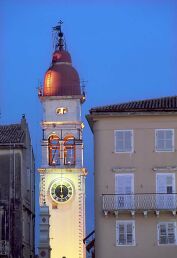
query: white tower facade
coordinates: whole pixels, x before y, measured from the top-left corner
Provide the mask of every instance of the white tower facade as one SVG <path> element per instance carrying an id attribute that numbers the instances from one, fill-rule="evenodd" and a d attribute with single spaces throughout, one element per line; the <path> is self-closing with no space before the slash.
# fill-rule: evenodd
<path id="1" fill-rule="evenodd" d="M 41 124 L 43 133 L 42 146 L 42 162 L 41 166 L 38 170 L 40 174 L 40 205 L 41 207 L 39 257 L 62 258 L 85 258 L 85 249 L 83 244 L 83 240 L 85 236 L 85 182 L 86 170 L 83 166 L 83 145 L 82 136 L 83 124 L 81 120 L 81 106 L 85 99 L 85 97 L 80 88 L 80 81 L 77 71 L 73 68 L 70 54 L 63 48 L 63 35 L 60 25 L 54 28 L 57 32 L 58 38 L 58 43 L 52 58 L 52 64 L 46 73 L 43 88 L 39 93 L 40 100 L 43 108 L 43 120 Z M 48 209 L 48 213 L 44 217 L 44 212 Z"/>

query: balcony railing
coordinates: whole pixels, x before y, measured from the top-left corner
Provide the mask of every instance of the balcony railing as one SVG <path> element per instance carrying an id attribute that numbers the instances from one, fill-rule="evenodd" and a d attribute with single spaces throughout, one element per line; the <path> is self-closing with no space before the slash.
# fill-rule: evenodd
<path id="1" fill-rule="evenodd" d="M 144 193 L 142 194 L 103 194 L 102 199 L 103 211 L 114 211 L 139 211 L 148 211 L 152 210 L 156 211 L 165 210 L 173 211 L 177 210 L 177 193 L 170 194 L 158 193 Z"/>

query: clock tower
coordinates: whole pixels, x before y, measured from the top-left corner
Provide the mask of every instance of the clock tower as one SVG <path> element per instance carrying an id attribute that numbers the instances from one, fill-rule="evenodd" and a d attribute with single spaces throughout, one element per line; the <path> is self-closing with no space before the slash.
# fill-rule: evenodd
<path id="1" fill-rule="evenodd" d="M 39 258 L 85 258 L 85 251 L 83 241 L 85 234 L 85 182 L 86 170 L 83 166 L 83 143 L 82 136 L 83 124 L 81 120 L 81 106 L 85 99 L 85 94 L 81 91 L 79 75 L 72 65 L 71 56 L 64 46 L 63 34 L 61 30 L 61 23 L 53 28 L 56 35 L 56 48 L 52 56 L 52 61 L 50 66 L 45 75 L 43 87 L 39 91 L 39 96 L 43 109 L 43 119 L 41 123 L 42 131 L 42 162 L 41 166 L 38 170 L 40 174 L 40 230 L 39 253 Z"/>

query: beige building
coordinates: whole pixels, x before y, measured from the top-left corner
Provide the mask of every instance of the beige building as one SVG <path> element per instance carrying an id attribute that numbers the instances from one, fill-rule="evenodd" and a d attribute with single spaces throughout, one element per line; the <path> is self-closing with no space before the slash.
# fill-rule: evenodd
<path id="1" fill-rule="evenodd" d="M 177 253 L 177 219 L 176 215 L 177 207 L 177 96 L 139 101 L 134 101 L 116 105 L 105 106 L 91 109 L 87 118 L 94 135 L 95 181 L 95 258 L 159 258 L 169 258 L 176 257 Z"/>

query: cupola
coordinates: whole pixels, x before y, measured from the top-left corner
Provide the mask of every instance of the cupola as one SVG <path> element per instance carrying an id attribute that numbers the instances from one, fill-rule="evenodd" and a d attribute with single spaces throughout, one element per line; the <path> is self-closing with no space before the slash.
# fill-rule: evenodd
<path id="1" fill-rule="evenodd" d="M 43 96 L 69 96 L 82 95 L 80 85 L 80 81 L 79 76 L 76 70 L 72 65 L 72 61 L 71 57 L 69 53 L 66 49 L 64 45 L 63 34 L 61 30 L 61 22 L 60 24 L 52 29 L 57 32 L 57 41 L 56 48 L 52 56 L 52 61 L 51 65 L 45 74 L 42 97 Z"/>

